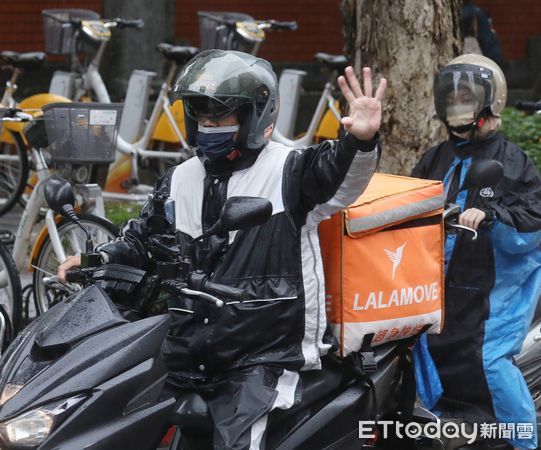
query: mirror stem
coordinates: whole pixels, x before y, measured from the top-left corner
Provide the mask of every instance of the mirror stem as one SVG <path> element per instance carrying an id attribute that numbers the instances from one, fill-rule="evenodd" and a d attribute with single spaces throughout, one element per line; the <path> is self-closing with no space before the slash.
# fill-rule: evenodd
<path id="1" fill-rule="evenodd" d="M 86 251 L 89 252 L 88 246 L 90 241 L 90 251 L 92 251 L 92 243 L 91 236 L 87 229 L 81 224 L 79 219 L 76 214 L 72 206 L 68 204 L 62 206 L 62 211 L 66 217 L 79 227 L 85 234 L 87 239 L 86 240 Z"/>

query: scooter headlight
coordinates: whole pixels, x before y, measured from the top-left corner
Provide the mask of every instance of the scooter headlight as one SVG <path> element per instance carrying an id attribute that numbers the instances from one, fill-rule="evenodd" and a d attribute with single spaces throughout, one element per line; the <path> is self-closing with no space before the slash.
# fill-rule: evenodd
<path id="1" fill-rule="evenodd" d="M 0 406 L 4 405 L 4 404 L 21 390 L 24 385 L 23 384 L 11 383 L 7 383 L 4 387 L 0 396 Z"/>
<path id="2" fill-rule="evenodd" d="M 5 423 L 0 426 L 0 435 L 6 444 L 21 447 L 33 447 L 42 443 L 48 436 L 54 424 L 54 416 L 49 410 L 43 409 L 36 409 Z"/>
<path id="3" fill-rule="evenodd" d="M 86 398 L 85 394 L 76 396 L 34 409 L 1 424 L 0 425 L 0 436 L 3 442 L 8 446 L 21 447 L 34 447 L 40 445 L 50 434 L 55 424 L 62 422 L 69 413 L 69 410 Z"/>

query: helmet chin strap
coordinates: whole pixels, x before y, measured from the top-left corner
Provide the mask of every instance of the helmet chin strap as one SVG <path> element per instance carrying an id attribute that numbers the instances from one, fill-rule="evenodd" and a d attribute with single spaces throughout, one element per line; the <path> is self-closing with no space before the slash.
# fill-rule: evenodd
<path id="1" fill-rule="evenodd" d="M 475 132 L 479 129 L 483 127 L 486 122 L 486 118 L 482 111 L 474 122 L 470 124 L 459 126 L 451 127 L 446 120 L 445 124 L 448 129 L 450 133 L 458 137 L 472 141 L 474 137 Z"/>

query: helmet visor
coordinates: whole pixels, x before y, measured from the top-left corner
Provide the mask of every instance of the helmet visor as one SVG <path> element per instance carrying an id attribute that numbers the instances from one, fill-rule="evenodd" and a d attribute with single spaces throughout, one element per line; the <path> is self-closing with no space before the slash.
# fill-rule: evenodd
<path id="1" fill-rule="evenodd" d="M 204 119 L 217 120 L 221 120 L 232 115 L 237 115 L 238 101 L 233 98 L 229 98 L 222 100 L 204 96 L 184 97 L 185 111 L 191 119 L 198 121 Z"/>
<path id="2" fill-rule="evenodd" d="M 485 108 L 490 105 L 490 100 L 492 92 L 491 75 L 490 71 L 486 69 L 480 70 L 477 66 L 457 65 L 447 67 L 436 75 L 434 90 L 435 107 L 438 117 L 452 127 L 460 127 L 473 124 Z"/>

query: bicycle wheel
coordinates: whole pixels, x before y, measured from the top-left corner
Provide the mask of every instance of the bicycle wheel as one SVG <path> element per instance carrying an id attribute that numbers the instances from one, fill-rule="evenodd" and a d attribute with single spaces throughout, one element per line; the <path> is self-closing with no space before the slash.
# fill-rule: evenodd
<path id="1" fill-rule="evenodd" d="M 47 235 L 37 253 L 34 265 L 33 280 L 33 291 L 37 314 L 43 314 L 52 305 L 69 295 L 63 291 L 47 287 L 43 283 L 43 277 L 55 275 L 60 264 L 53 249 L 52 242 L 49 235 Z M 82 230 L 75 224 L 63 218 L 57 226 L 61 244 L 66 255 L 80 255 L 85 249 L 86 236 Z M 115 226 L 110 222 L 100 217 L 88 214 L 82 214 L 79 216 L 82 224 L 89 232 L 95 245 L 99 243 L 107 242 L 117 237 L 118 232 Z"/>
<path id="2" fill-rule="evenodd" d="M 12 341 L 19 329 L 21 323 L 22 309 L 22 291 L 20 279 L 18 272 L 10 252 L 3 242 L 0 240 L 0 313 L 7 319 L 3 345 L 4 348 Z"/>
<path id="3" fill-rule="evenodd" d="M 27 183 L 29 168 L 28 154 L 23 140 L 20 134 L 7 130 L 13 141 L 12 143 L 8 142 L 0 142 L 0 216 L 11 210 L 14 205 L 18 202 L 22 195 Z"/>

